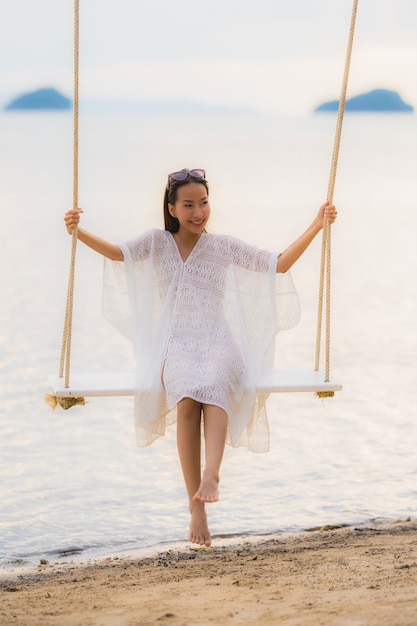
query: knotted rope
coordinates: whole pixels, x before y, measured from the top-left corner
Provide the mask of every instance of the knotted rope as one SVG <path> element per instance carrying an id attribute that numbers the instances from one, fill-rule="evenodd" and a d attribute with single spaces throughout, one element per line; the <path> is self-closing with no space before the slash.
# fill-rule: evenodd
<path id="1" fill-rule="evenodd" d="M 322 334 L 322 328 L 324 293 L 326 297 L 325 316 L 326 316 L 325 337 L 325 383 L 330 381 L 330 351 L 331 317 L 330 299 L 331 293 L 331 226 L 329 221 L 325 220 L 323 228 L 321 256 L 317 323 L 316 340 L 315 371 L 319 371 Z M 327 194 L 327 201 L 332 203 L 333 199 L 342 131 L 351 58 L 356 19 L 358 0 L 354 0 L 353 4 L 345 64 L 338 110 L 335 135 Z M 321 398 L 335 396 L 333 391 L 316 392 L 316 396 Z"/>
<path id="2" fill-rule="evenodd" d="M 78 228 L 74 227 L 72 234 L 70 265 L 67 293 L 65 316 L 61 350 L 61 354 L 59 370 L 59 377 L 64 379 L 64 388 L 69 388 L 70 382 L 71 348 L 74 290 L 75 265 L 78 234 Z M 78 134 L 79 106 L 79 0 L 74 0 L 74 55 L 73 102 L 73 209 L 78 209 Z M 67 409 L 76 404 L 85 404 L 84 399 L 71 397 L 63 398 L 57 398 L 51 394 L 46 394 L 46 401 L 54 408 L 58 405 L 65 409 Z"/>

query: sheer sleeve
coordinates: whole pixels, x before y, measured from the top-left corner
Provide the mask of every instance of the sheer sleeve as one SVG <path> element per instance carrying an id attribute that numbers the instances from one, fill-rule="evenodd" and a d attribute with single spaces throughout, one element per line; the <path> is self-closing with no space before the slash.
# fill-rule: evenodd
<path id="1" fill-rule="evenodd" d="M 271 271 L 271 268 L 275 269 L 278 257 L 278 253 L 274 253 L 261 249 L 235 238 L 228 236 L 219 236 L 217 240 L 219 248 L 220 256 L 228 257 L 229 261 L 238 266 L 251 272 L 255 272 L 266 273 Z"/>
<path id="2" fill-rule="evenodd" d="M 150 254 L 155 228 L 142 233 L 134 238 L 117 244 L 123 252 L 126 258 L 126 254 L 130 260 L 134 262 L 146 259 Z"/>
<path id="3" fill-rule="evenodd" d="M 145 268 L 149 265 L 148 261 L 152 253 L 155 237 L 158 233 L 157 229 L 151 229 L 129 240 L 117 243 L 124 255 L 124 261 L 114 261 L 104 258 L 104 275 L 102 305 L 102 315 L 126 337 L 134 343 L 135 337 L 135 325 L 137 321 L 137 307 L 132 297 L 132 285 L 135 264 L 141 267 L 138 276 L 147 277 Z"/>

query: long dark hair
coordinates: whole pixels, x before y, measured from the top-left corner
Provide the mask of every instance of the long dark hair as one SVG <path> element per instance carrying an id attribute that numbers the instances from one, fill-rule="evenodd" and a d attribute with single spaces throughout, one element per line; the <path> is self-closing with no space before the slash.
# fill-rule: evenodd
<path id="1" fill-rule="evenodd" d="M 209 188 L 207 180 L 204 178 L 194 178 L 191 174 L 185 180 L 181 181 L 170 179 L 169 180 L 165 189 L 163 204 L 163 209 L 165 230 L 166 230 L 172 233 L 177 233 L 179 229 L 179 220 L 170 214 L 168 206 L 169 204 L 174 205 L 177 199 L 178 189 L 182 186 L 196 182 L 203 185 L 209 195 Z M 184 172 L 189 172 L 189 169 L 183 169 Z"/>

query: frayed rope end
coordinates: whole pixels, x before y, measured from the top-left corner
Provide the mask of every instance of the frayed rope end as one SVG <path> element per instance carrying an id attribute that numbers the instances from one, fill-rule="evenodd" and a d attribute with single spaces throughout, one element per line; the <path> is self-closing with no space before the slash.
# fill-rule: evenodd
<path id="1" fill-rule="evenodd" d="M 334 391 L 319 391 L 314 393 L 315 397 L 321 399 L 327 398 L 334 397 L 335 394 Z"/>
<path id="2" fill-rule="evenodd" d="M 83 397 L 64 397 L 66 398 L 57 397 L 52 394 L 45 394 L 45 400 L 54 411 L 59 405 L 62 409 L 66 410 L 74 406 L 79 405 L 85 406 L 86 402 Z"/>

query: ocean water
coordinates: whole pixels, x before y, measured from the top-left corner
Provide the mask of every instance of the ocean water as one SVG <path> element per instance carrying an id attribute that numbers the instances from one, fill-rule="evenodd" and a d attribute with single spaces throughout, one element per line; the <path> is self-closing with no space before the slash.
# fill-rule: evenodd
<path id="1" fill-rule="evenodd" d="M 215 544 L 250 536 L 297 531 L 326 524 L 352 524 L 376 520 L 404 519 L 417 516 L 417 374 L 416 325 L 417 127 L 414 115 L 346 115 L 335 194 L 339 217 L 332 231 L 332 375 L 343 383 L 343 391 L 322 402 L 309 393 L 271 395 L 268 404 L 272 450 L 263 456 L 227 447 L 223 465 L 220 502 L 210 507 L 209 514 Z M 1 219 L 0 312 L 0 564 L 4 570 L 45 559 L 85 558 L 178 544 L 187 538 L 187 503 L 176 453 L 174 429 L 148 449 L 135 448 L 131 398 L 91 398 L 86 406 L 53 412 L 44 402 L 48 375 L 58 371 L 71 241 L 63 228 L 63 212 L 72 205 L 72 119 L 68 114 L 0 114 Z M 333 115 L 280 118 L 249 116 L 223 117 L 105 116 L 86 114 L 80 120 L 79 205 L 84 208 L 83 227 L 114 241 L 125 239 L 148 227 L 162 226 L 161 205 L 166 173 L 182 167 L 205 167 L 211 186 L 211 231 L 229 233 L 271 250 L 281 250 L 303 231 L 326 196 L 335 121 Z M 134 367 L 130 347 L 100 316 L 102 259 L 80 245 L 77 252 L 72 361 L 72 372 L 121 371 Z M 320 249 L 318 238 L 292 270 L 303 308 L 300 326 L 277 337 L 277 360 L 282 367 L 313 367 Z"/>

